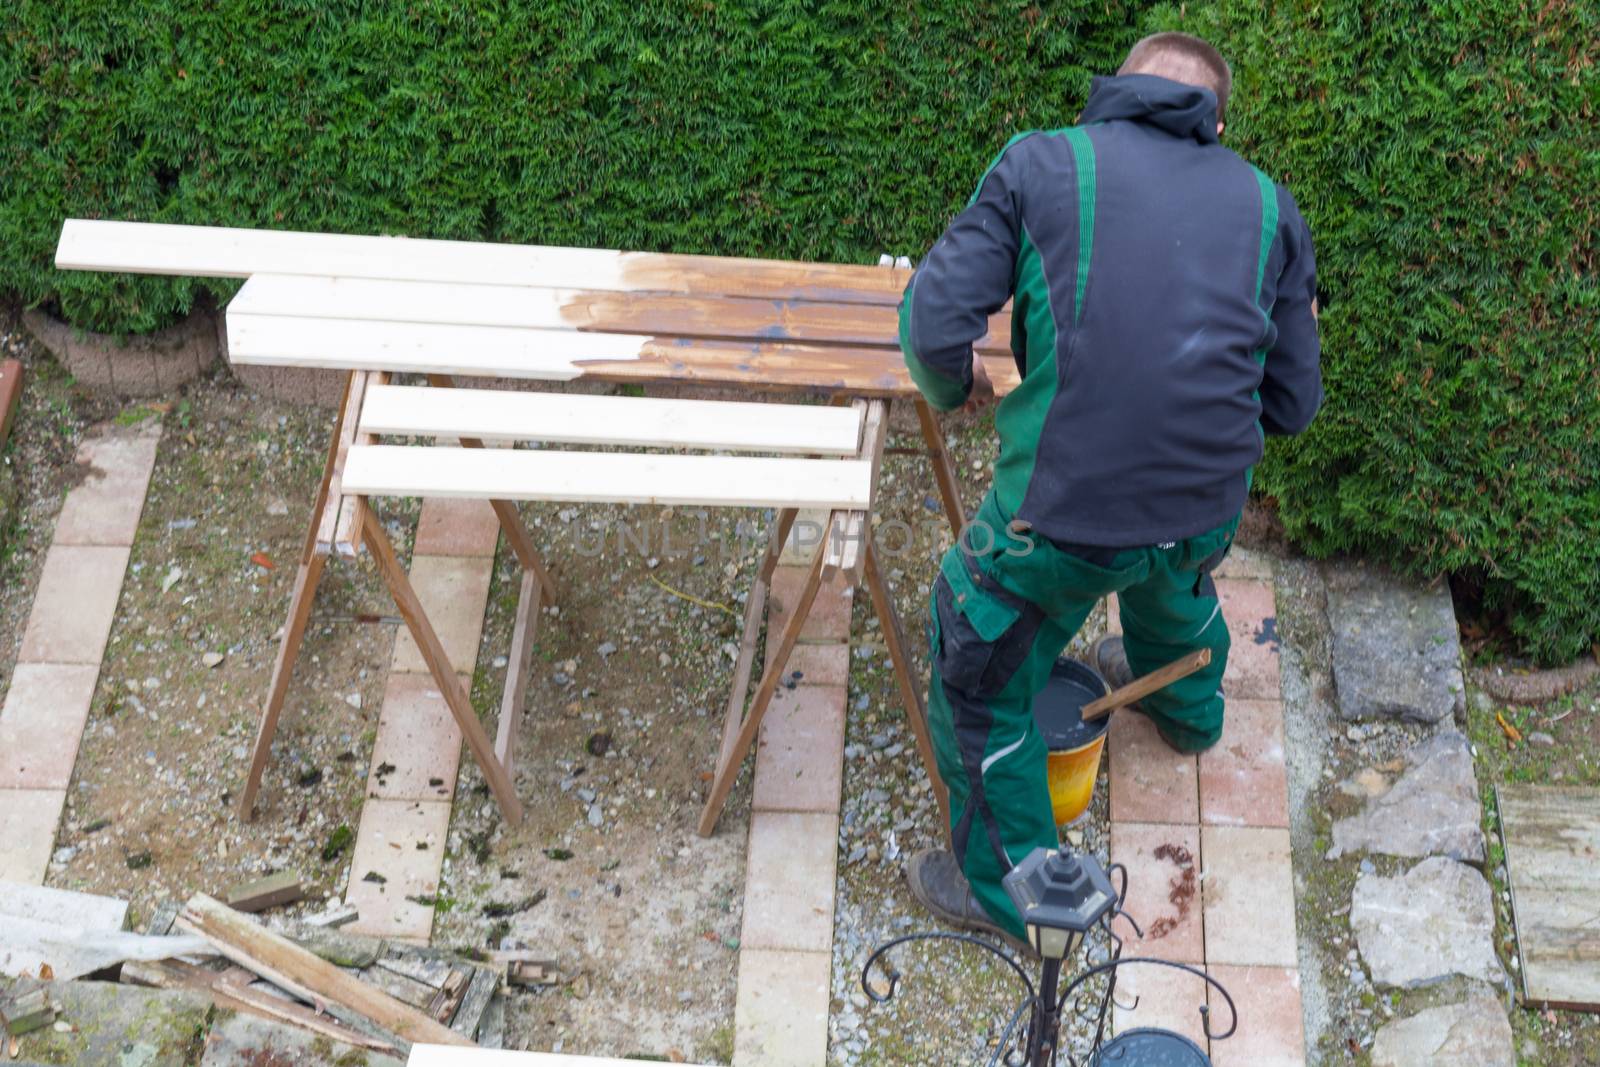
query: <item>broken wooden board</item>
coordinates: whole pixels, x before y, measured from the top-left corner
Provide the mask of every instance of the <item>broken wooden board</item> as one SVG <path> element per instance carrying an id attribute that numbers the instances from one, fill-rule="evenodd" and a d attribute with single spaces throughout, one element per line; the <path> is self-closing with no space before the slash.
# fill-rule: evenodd
<path id="1" fill-rule="evenodd" d="M 1592 788 L 1508 784 L 1495 787 L 1521 966 L 1524 1003 L 1572 1010 L 1600 1011 L 1600 789 Z"/>
<path id="2" fill-rule="evenodd" d="M 47 988 L 40 986 L 18 990 L 9 995 L 0 996 L 0 1033 L 14 1037 L 29 1033 L 54 1022 L 57 1014 L 57 1007 L 50 998 Z"/>
<path id="3" fill-rule="evenodd" d="M 287 871 L 274 874 L 239 885 L 230 890 L 225 902 L 235 910 L 248 913 L 255 913 L 273 907 L 301 900 L 304 896 L 304 888 L 299 875 Z"/>

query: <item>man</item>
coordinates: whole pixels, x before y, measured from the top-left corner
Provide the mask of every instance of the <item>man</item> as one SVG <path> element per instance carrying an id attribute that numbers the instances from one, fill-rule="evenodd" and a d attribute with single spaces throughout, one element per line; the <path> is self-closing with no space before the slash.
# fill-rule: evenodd
<path id="1" fill-rule="evenodd" d="M 1229 66 L 1210 44 L 1185 34 L 1161 33 L 1137 43 L 1116 76 L 1096 78 L 1078 127 L 1020 134 L 996 157 L 970 201 L 918 267 L 901 304 L 901 342 L 912 376 L 931 404 L 946 411 L 993 397 L 972 345 L 1008 298 L 1014 298 L 1011 345 L 1022 381 L 996 409 L 1001 448 L 992 488 L 961 542 L 944 557 L 932 596 L 930 715 L 940 771 L 950 790 L 953 850 L 923 851 L 910 865 L 911 889 L 923 904 L 948 923 L 1021 938 L 1024 927 L 1001 887 L 1003 873 L 1037 847 L 1057 844 L 1046 780 L 1046 748 L 1031 716 L 1032 698 L 1098 598 L 1117 592 L 1125 637 L 1097 645 L 1094 664 L 1116 685 L 1204 646 L 1212 651 L 1211 665 L 1145 699 L 1141 708 L 1173 748 L 1191 753 L 1214 745 L 1222 731 L 1228 633 L 1209 573 L 1229 550 L 1265 435 L 1305 430 L 1321 401 L 1311 236 L 1290 194 L 1219 143 L 1231 80 Z"/>

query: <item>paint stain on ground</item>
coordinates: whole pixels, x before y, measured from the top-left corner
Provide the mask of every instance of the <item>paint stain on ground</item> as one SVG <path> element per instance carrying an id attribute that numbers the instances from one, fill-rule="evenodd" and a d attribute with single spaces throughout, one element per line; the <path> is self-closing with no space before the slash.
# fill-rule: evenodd
<path id="1" fill-rule="evenodd" d="M 1252 636 L 1257 645 L 1269 645 L 1272 652 L 1277 653 L 1280 647 L 1279 637 L 1277 633 L 1275 616 L 1267 616 L 1261 622 Z"/>

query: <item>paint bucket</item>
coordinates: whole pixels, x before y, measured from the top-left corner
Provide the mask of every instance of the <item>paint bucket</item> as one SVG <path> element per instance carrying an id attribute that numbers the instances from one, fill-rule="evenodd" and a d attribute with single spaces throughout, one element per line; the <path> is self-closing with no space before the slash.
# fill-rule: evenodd
<path id="1" fill-rule="evenodd" d="M 1057 659 L 1045 688 L 1034 698 L 1033 711 L 1035 722 L 1046 743 L 1048 751 L 1047 773 L 1054 818 L 1058 826 L 1075 821 L 1086 811 L 1091 801 L 1110 716 L 1091 722 L 1082 721 L 1080 713 L 1083 706 L 1104 695 L 1107 691 L 1105 683 L 1093 669 L 1078 660 Z"/>

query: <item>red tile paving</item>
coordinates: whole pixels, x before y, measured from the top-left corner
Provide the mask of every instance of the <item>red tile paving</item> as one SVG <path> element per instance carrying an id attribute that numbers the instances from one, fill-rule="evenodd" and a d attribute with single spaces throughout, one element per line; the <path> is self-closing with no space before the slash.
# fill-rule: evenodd
<path id="1" fill-rule="evenodd" d="M 1228 700 L 1226 706 L 1223 736 L 1215 747 L 1199 755 L 1199 788 L 1201 820 L 1216 825 L 1287 827 L 1289 810 L 1284 745 L 1283 703 L 1279 701 Z"/>
<path id="2" fill-rule="evenodd" d="M 0 789 L 65 789 L 70 783 L 79 745 L 100 670 L 97 665 L 23 664 L 16 666 L 0 716 Z"/>
<path id="3" fill-rule="evenodd" d="M 111 628 L 129 556 L 129 548 L 106 546 L 52 546 L 48 551 L 18 658 L 19 662 L 99 665 Z"/>
<path id="4" fill-rule="evenodd" d="M 819 589 L 809 615 L 801 631 L 801 640 L 807 642 L 834 642 L 849 639 L 853 597 L 842 575 L 833 581 L 823 583 Z M 798 566 L 782 566 L 775 569 L 769 595 L 767 640 L 774 644 L 787 621 L 791 606 L 798 602 L 800 590 L 804 583 L 807 568 Z"/>
<path id="5" fill-rule="evenodd" d="M 1305 1055 L 1299 972 L 1291 968 L 1245 967 L 1214 964 L 1208 972 L 1229 991 L 1239 1013 L 1239 1029 L 1231 1038 L 1211 1043 L 1211 1057 L 1215 1067 L 1304 1067 Z M 1215 989 L 1208 987 L 1214 1030 L 1220 1033 L 1229 1025 L 1227 1004 Z"/>
<path id="6" fill-rule="evenodd" d="M 1217 579 L 1216 584 L 1232 642 L 1224 679 L 1224 691 L 1229 697 L 1257 699 L 1282 699 L 1275 602 L 1272 585 L 1265 581 L 1242 579 Z"/>
<path id="7" fill-rule="evenodd" d="M 1112 929 L 1125 940 L 1125 954 L 1148 956 L 1188 963 L 1202 963 L 1205 958 L 1199 878 L 1201 840 L 1198 826 L 1112 823 L 1110 835 L 1110 858 L 1128 868 L 1128 896 L 1124 908 L 1145 934 L 1142 940 L 1125 918 L 1119 917 Z"/>
<path id="8" fill-rule="evenodd" d="M 500 530 L 499 521 L 491 504 L 482 500 L 444 498 L 428 501 L 419 518 L 413 549 L 414 556 L 494 556 Z"/>
<path id="9" fill-rule="evenodd" d="M 757 811 L 800 811 L 833 813 L 839 811 L 844 741 L 846 687 L 799 684 L 793 690 L 780 687 L 766 713 L 757 750 L 752 806 Z"/>
<path id="10" fill-rule="evenodd" d="M 1295 914 L 1289 831 L 1275 828 L 1205 826 L 1202 830 L 1202 894 L 1204 905 L 1206 958 L 1209 963 L 1289 967 L 1297 966 Z"/>
<path id="11" fill-rule="evenodd" d="M 1190 824 L 1198 822 L 1198 776 L 1196 760 L 1192 754 L 1177 753 L 1162 740 L 1152 722 L 1140 713 L 1125 709 L 1113 713 L 1107 744 L 1110 763 L 1110 809 L 1113 822 L 1169 823 Z"/>
<path id="12" fill-rule="evenodd" d="M 1117 971 L 1116 1007 L 1113 1012 L 1113 1028 L 1118 1032 L 1138 1027 L 1168 1029 L 1189 1038 L 1202 1049 L 1206 1048 L 1204 1022 L 1200 1009 L 1207 1004 L 1207 982 L 1197 975 L 1158 965 L 1130 965 Z"/>

